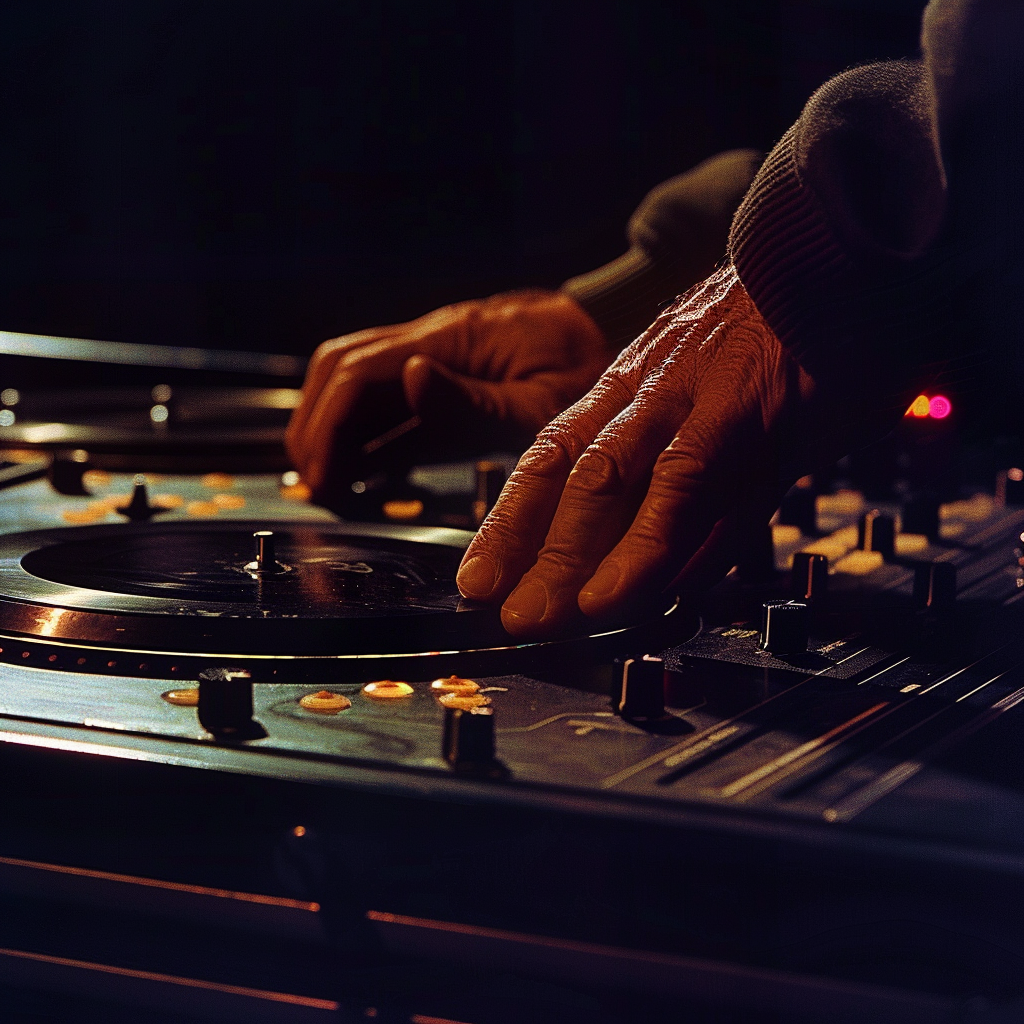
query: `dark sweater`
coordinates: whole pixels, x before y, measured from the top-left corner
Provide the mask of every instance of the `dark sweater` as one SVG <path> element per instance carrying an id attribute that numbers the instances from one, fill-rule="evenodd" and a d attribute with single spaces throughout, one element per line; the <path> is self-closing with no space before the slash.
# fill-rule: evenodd
<path id="1" fill-rule="evenodd" d="M 1021 349 L 1016 296 L 1020 294 L 1022 204 L 1019 186 L 1024 70 L 1024 5 L 1018 0 L 934 0 L 925 11 L 922 36 L 923 60 L 865 66 L 832 79 L 811 98 L 797 123 L 771 152 L 735 216 L 729 249 L 745 288 L 782 342 L 818 377 L 843 377 L 889 369 L 879 400 L 896 404 L 945 365 L 945 381 L 973 394 L 975 408 L 1009 412 L 1001 426 L 1019 426 L 1020 417 L 1010 400 L 1020 378 Z"/>

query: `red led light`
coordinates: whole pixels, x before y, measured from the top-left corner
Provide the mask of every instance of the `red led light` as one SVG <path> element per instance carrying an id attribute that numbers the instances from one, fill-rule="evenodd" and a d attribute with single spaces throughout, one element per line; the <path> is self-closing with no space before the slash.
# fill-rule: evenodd
<path id="1" fill-rule="evenodd" d="M 948 398 L 942 395 L 937 395 L 930 398 L 926 395 L 919 395 L 906 411 L 905 416 L 916 418 L 926 418 L 943 419 L 949 416 L 952 411 L 952 403 Z"/>

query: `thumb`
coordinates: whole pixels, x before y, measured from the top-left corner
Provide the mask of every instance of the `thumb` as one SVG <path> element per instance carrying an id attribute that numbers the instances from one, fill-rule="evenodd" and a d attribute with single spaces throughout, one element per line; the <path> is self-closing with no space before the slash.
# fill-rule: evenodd
<path id="1" fill-rule="evenodd" d="M 419 354 L 409 358 L 403 366 L 402 379 L 405 396 L 412 411 L 421 417 L 424 425 L 434 433 L 443 433 L 450 445 L 458 446 L 461 435 L 462 444 L 486 450 L 487 446 L 510 445 L 515 448 L 528 446 L 535 438 L 537 431 L 560 410 L 552 405 L 550 390 L 542 381 L 488 381 L 454 372 L 430 357 Z"/>
<path id="2" fill-rule="evenodd" d="M 426 422 L 460 426 L 497 416 L 492 395 L 487 392 L 493 385 L 454 372 L 428 356 L 419 354 L 411 357 L 404 363 L 402 371 L 403 390 L 409 407 Z"/>

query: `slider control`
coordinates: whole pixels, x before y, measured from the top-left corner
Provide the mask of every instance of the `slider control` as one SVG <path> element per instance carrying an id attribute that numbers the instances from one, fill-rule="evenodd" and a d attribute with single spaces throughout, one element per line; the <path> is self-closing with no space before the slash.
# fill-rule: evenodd
<path id="1" fill-rule="evenodd" d="M 226 668 L 210 668 L 202 671 L 199 676 L 198 717 L 201 724 L 219 741 L 232 742 L 263 738 L 268 733 L 253 717 L 253 685 L 250 673 L 244 669 Z"/>
<path id="2" fill-rule="evenodd" d="M 858 545 L 861 550 L 878 552 L 886 560 L 892 559 L 894 555 L 895 541 L 895 522 L 893 517 L 875 509 L 862 516 L 858 528 Z"/>
<path id="3" fill-rule="evenodd" d="M 913 587 L 913 601 L 918 608 L 933 611 L 941 611 L 954 607 L 957 589 L 956 566 L 947 562 L 922 562 L 915 566 L 915 573 Z"/>
<path id="4" fill-rule="evenodd" d="M 812 602 L 819 601 L 825 596 L 828 586 L 828 560 L 825 555 L 807 552 L 798 552 L 793 557 L 791 580 L 793 597 L 800 602 Z"/>
<path id="5" fill-rule="evenodd" d="M 661 658 L 646 656 L 640 659 L 627 659 L 622 666 L 621 689 L 616 709 L 623 718 L 658 718 L 664 714 L 664 665 Z"/>
<path id="6" fill-rule="evenodd" d="M 493 777 L 507 774 L 507 769 L 495 758 L 495 729 L 493 708 L 488 706 L 465 708 L 445 706 L 442 739 L 442 756 L 455 771 L 464 774 Z"/>

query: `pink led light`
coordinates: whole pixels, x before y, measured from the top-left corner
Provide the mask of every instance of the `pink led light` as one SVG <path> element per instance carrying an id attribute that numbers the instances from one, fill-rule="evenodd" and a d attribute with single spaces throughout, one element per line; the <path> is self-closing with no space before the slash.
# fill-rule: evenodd
<path id="1" fill-rule="evenodd" d="M 952 404 L 949 399 L 941 395 L 937 395 L 929 399 L 929 416 L 936 419 L 944 419 L 952 412 Z"/>

